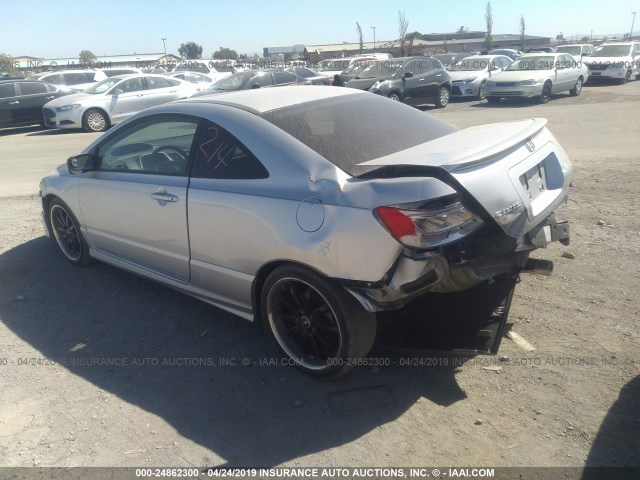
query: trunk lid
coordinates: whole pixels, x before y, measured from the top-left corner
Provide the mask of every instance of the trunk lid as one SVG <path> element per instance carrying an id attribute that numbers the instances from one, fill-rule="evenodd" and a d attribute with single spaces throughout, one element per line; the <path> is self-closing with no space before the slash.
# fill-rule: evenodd
<path id="1" fill-rule="evenodd" d="M 511 236 L 519 238 L 546 218 L 566 198 L 571 172 L 571 164 L 565 152 L 553 136 L 545 127 L 547 119 L 535 118 L 528 120 L 490 124 L 464 129 L 409 149 L 363 163 L 360 165 L 387 167 L 426 167 L 425 176 L 434 176 L 433 169 L 437 169 L 436 175 L 447 179 L 452 187 L 473 197 L 488 214 Z"/>

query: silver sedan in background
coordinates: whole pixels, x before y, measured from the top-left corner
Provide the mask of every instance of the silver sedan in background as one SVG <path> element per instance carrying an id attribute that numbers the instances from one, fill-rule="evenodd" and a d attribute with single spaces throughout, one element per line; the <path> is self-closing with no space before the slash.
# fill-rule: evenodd
<path id="1" fill-rule="evenodd" d="M 376 336 L 376 312 L 397 309 L 426 293 L 466 291 L 476 285 L 514 281 L 521 271 L 538 267 L 528 254 L 552 241 L 568 242 L 568 223 L 555 220 L 554 210 L 566 200 L 571 172 L 570 161 L 541 118 L 460 129 L 411 107 L 360 90 L 291 86 L 226 93 L 191 99 L 149 109 L 118 125 L 42 180 L 40 187 L 46 230 L 69 261 L 80 266 L 94 258 L 165 284 L 249 320 L 262 320 L 282 353 L 306 373 L 327 377 L 340 376 L 368 354 Z"/>
<path id="2" fill-rule="evenodd" d="M 501 98 L 516 97 L 535 98 L 541 103 L 547 103 L 553 94 L 569 90 L 571 96 L 576 96 L 580 94 L 583 84 L 588 80 L 588 69 L 571 55 L 562 53 L 534 53 L 522 56 L 515 61 L 502 72 L 495 75 L 485 83 L 486 98 L 489 103 L 498 103 Z"/>
<path id="3" fill-rule="evenodd" d="M 451 97 L 473 97 L 483 101 L 485 97 L 485 85 L 487 80 L 497 73 L 502 71 L 513 62 L 509 57 L 498 55 L 478 55 L 467 57 L 451 65 L 448 70 L 452 82 Z"/>
<path id="4" fill-rule="evenodd" d="M 198 91 L 198 86 L 188 82 L 160 75 L 144 74 L 112 76 L 94 84 L 83 92 L 77 93 L 53 100 L 44 105 L 43 110 L 45 126 L 66 129 L 83 129 L 88 132 L 100 132 L 138 112 L 147 108 L 165 103 L 190 97 Z"/>

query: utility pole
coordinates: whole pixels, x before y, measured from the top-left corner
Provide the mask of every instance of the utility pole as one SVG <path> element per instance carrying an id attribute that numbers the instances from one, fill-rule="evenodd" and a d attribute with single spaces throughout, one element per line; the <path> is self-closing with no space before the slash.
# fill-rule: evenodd
<path id="1" fill-rule="evenodd" d="M 375 54 L 376 50 L 376 26 L 372 26 L 371 28 L 373 31 L 373 40 L 374 48 L 373 46 L 374 52 Z"/>
<path id="2" fill-rule="evenodd" d="M 631 29 L 629 37 L 629 40 L 631 40 L 633 36 L 633 30 L 634 26 L 635 18 L 637 11 L 634 11 L 630 13 L 633 15 Z"/>
<path id="3" fill-rule="evenodd" d="M 166 44 L 165 42 L 167 38 L 165 37 L 166 38 L 161 38 L 162 42 L 163 41 L 164 54 L 166 57 Z"/>
<path id="4" fill-rule="evenodd" d="M 590 33 L 590 41 L 593 41 L 593 31 L 591 28 Z"/>

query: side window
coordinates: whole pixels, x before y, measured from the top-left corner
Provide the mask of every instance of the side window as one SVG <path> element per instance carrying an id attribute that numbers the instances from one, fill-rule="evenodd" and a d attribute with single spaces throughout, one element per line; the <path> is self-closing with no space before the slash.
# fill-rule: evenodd
<path id="1" fill-rule="evenodd" d="M 44 84 L 37 82 L 20 82 L 19 85 L 21 95 L 34 95 L 39 94 L 46 93 L 47 90 Z"/>
<path id="2" fill-rule="evenodd" d="M 294 83 L 296 82 L 296 78 L 293 74 L 286 72 L 275 72 L 274 74 L 273 72 L 274 80 L 274 84 L 279 85 L 279 84 Z"/>
<path id="3" fill-rule="evenodd" d="M 167 79 L 161 78 L 152 77 L 148 77 L 146 78 L 147 84 L 149 89 L 153 89 L 166 88 L 170 87 L 169 81 Z"/>
<path id="4" fill-rule="evenodd" d="M 249 89 L 250 88 L 255 84 L 257 84 L 261 87 L 271 86 L 272 84 L 272 78 L 271 73 L 264 73 L 262 74 L 255 75 L 251 80 Z"/>
<path id="5" fill-rule="evenodd" d="M 194 120 L 160 118 L 145 121 L 108 140 L 98 148 L 99 167 L 100 171 L 111 171 L 185 176 L 191 149 L 199 123 Z"/>
<path id="6" fill-rule="evenodd" d="M 117 88 L 121 90 L 125 93 L 140 91 L 144 89 L 143 78 L 137 77 L 125 81 L 119 84 Z"/>
<path id="7" fill-rule="evenodd" d="M 0 98 L 7 98 L 14 97 L 15 95 L 15 88 L 13 83 L 0 83 Z"/>
<path id="8" fill-rule="evenodd" d="M 191 176 L 195 178 L 224 179 L 262 179 L 269 177 L 268 171 L 254 155 L 232 135 L 220 126 L 207 122 L 198 143 Z"/>
<path id="9" fill-rule="evenodd" d="M 55 73 L 55 74 L 46 75 L 40 78 L 40 80 L 45 81 L 45 82 L 57 85 L 64 85 L 63 80 L 60 74 Z"/>
<path id="10" fill-rule="evenodd" d="M 173 79 L 167 79 L 168 82 L 170 86 L 177 86 L 181 85 L 181 82 L 179 80 Z"/>
<path id="11" fill-rule="evenodd" d="M 79 73 L 67 73 L 63 74 L 64 81 L 65 85 L 76 85 L 86 83 L 88 83 L 88 79 L 86 77 L 83 73 L 77 72 Z"/>

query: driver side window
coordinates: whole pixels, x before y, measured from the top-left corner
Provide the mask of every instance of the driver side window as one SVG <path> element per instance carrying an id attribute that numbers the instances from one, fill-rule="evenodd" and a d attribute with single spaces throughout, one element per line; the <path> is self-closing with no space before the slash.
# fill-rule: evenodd
<path id="1" fill-rule="evenodd" d="M 184 176 L 187 172 L 188 159 L 198 126 L 198 122 L 194 120 L 163 118 L 145 121 L 129 128 L 122 133 L 115 136 L 99 147 L 98 151 L 99 171 L 107 171 Z"/>

